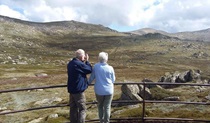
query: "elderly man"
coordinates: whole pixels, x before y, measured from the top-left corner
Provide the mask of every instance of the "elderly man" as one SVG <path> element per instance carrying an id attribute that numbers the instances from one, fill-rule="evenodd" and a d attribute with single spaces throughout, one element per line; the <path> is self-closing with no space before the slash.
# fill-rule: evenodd
<path id="1" fill-rule="evenodd" d="M 85 106 L 86 100 L 84 92 L 88 87 L 88 84 L 86 75 L 91 73 L 92 71 L 92 67 L 90 63 L 88 62 L 89 58 L 88 54 L 85 54 L 85 51 L 82 49 L 78 49 L 75 53 L 75 58 L 74 58 L 69 62 L 67 66 L 68 80 L 67 85 L 68 91 L 70 94 L 70 122 L 73 123 L 83 123 L 85 122 L 86 112 L 86 104 Z"/>

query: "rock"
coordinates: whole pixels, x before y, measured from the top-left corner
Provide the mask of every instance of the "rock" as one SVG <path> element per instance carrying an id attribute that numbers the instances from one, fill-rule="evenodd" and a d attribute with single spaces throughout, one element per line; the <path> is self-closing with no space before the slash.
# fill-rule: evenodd
<path id="1" fill-rule="evenodd" d="M 8 56 L 7 58 L 8 60 L 12 60 L 12 57 Z"/>
<path id="2" fill-rule="evenodd" d="M 192 57 L 199 58 L 205 58 L 209 56 L 208 54 L 201 51 L 198 52 L 193 54 Z"/>
<path id="3" fill-rule="evenodd" d="M 145 91 L 144 92 L 144 88 L 143 90 L 144 86 L 142 85 L 138 85 L 140 92 L 139 90 L 139 94 L 143 99 L 144 95 L 146 100 L 148 99 L 148 100 L 152 98 L 152 95 L 149 88 L 145 87 Z"/>
<path id="4" fill-rule="evenodd" d="M 123 84 L 121 88 L 123 96 L 122 94 L 121 99 L 122 100 L 137 100 L 142 101 L 142 98 L 138 95 L 140 91 L 138 85 L 129 85 Z"/>
<path id="5" fill-rule="evenodd" d="M 34 105 L 38 105 L 42 106 L 43 105 L 51 105 L 53 103 L 57 102 L 61 102 L 62 100 L 63 99 L 56 97 L 54 97 L 50 99 L 44 99 L 40 101 L 35 102 Z"/>
<path id="6" fill-rule="evenodd" d="M 14 81 L 18 79 L 16 78 L 12 78 L 13 79 L 10 79 Z"/>
<path id="7" fill-rule="evenodd" d="M 52 114 L 48 116 L 48 119 L 57 118 L 58 116 L 58 114 Z"/>
<path id="8" fill-rule="evenodd" d="M 0 113 L 7 113 L 13 111 L 11 110 L 2 110 L 4 111 L 0 111 Z"/>
<path id="9" fill-rule="evenodd" d="M 144 100 L 142 99 L 145 95 L 145 99 L 151 99 L 152 96 L 150 91 L 149 88 L 145 87 L 145 91 L 144 93 L 143 86 L 143 85 L 134 84 L 132 85 L 127 84 L 123 84 L 121 88 L 122 94 L 120 99 L 123 100 L 129 100 L 140 101 Z"/>
<path id="10" fill-rule="evenodd" d="M 16 64 L 23 65 L 25 65 L 29 63 L 26 61 L 17 61 Z"/>
<path id="11" fill-rule="evenodd" d="M 7 107 L 0 107 L 0 111 L 7 110 Z"/>
<path id="12" fill-rule="evenodd" d="M 184 83 L 194 81 L 200 80 L 201 72 L 200 70 L 189 70 L 181 73 L 177 71 L 174 73 L 169 73 L 167 72 L 164 77 L 163 75 L 159 80 L 158 82 L 162 82 L 175 83 Z M 179 85 L 160 85 L 164 88 L 171 88 L 176 87 Z"/>
<path id="13" fill-rule="evenodd" d="M 200 93 L 206 91 L 204 90 L 209 89 L 204 86 L 193 86 L 196 90 L 196 91 Z"/>
<path id="14" fill-rule="evenodd" d="M 205 97 L 205 99 L 210 100 L 210 95 L 209 95 Z"/>
<path id="15" fill-rule="evenodd" d="M 37 77 L 47 77 L 49 75 L 45 73 L 38 73 L 34 75 Z"/>
<path id="16" fill-rule="evenodd" d="M 35 119 L 27 123 L 39 123 L 44 122 L 44 118 L 37 118 L 39 119 Z"/>
<path id="17" fill-rule="evenodd" d="M 36 89 L 36 91 L 43 91 L 45 89 Z"/>
<path id="18" fill-rule="evenodd" d="M 162 100 L 171 101 L 180 101 L 180 97 L 176 96 L 171 96 L 173 97 L 167 97 Z"/>

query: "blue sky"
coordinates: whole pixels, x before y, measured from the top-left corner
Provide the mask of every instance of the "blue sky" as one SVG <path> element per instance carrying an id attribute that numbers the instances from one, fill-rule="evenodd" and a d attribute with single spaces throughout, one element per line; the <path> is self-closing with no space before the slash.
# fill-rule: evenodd
<path id="1" fill-rule="evenodd" d="M 73 20 L 86 23 L 99 24 L 121 32 L 126 32 L 140 29 L 145 28 L 151 28 L 168 32 L 172 33 L 176 32 L 191 31 L 195 31 L 210 28 L 210 0 L 0 0 L 0 15 L 6 16 L 19 19 L 24 20 L 35 22 L 69 21 Z"/>

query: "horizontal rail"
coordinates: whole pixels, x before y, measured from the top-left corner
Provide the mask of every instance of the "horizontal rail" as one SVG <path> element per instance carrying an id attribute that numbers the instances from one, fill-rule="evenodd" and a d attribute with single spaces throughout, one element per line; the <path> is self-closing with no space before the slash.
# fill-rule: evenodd
<path id="1" fill-rule="evenodd" d="M 158 122 L 158 120 L 161 121 L 167 121 L 167 123 L 170 121 L 173 121 L 173 122 L 174 123 L 174 121 L 188 121 L 198 122 L 200 123 L 202 122 L 207 123 L 207 122 L 209 123 L 210 121 L 210 120 L 201 119 L 197 119 L 181 118 L 166 118 L 150 117 L 143 117 L 145 118 L 137 117 L 129 117 L 125 118 L 110 118 L 110 121 L 115 121 L 119 122 L 121 121 L 125 121 L 125 122 L 126 123 L 126 121 L 135 121 L 135 122 L 140 121 L 144 121 L 142 120 L 147 121 L 154 121 Z M 92 122 L 96 121 L 96 122 L 100 120 L 98 119 L 95 119 L 91 120 L 86 120 L 86 122 Z"/>
<path id="2" fill-rule="evenodd" d="M 208 122 L 209 123 L 210 121 L 210 120 L 199 119 L 195 119 L 183 118 L 160 118 L 156 117 L 158 118 L 154 117 L 145 117 L 144 120 L 149 120 L 147 121 L 152 120 L 152 121 L 156 120 L 154 121 L 161 120 L 166 120 L 179 121 L 189 121 L 200 122 L 198 123 L 203 122 Z"/>
<path id="3" fill-rule="evenodd" d="M 25 88 L 15 89 L 5 90 L 1 90 L 0 93 L 6 93 L 11 92 L 24 91 L 30 90 L 43 89 L 56 88 L 63 87 L 67 87 L 67 85 L 54 85 L 52 86 L 45 86 L 37 87 Z"/>
<path id="4" fill-rule="evenodd" d="M 0 112 L 0 115 L 3 115 L 10 114 L 23 112 L 37 110 L 51 108 L 64 107 L 69 106 L 69 104 L 63 104 L 61 105 L 45 106 L 41 107 L 32 108 L 21 110 L 10 111 L 4 112 Z"/>
<path id="5" fill-rule="evenodd" d="M 118 83 L 114 83 L 114 85 L 119 85 L 130 84 L 130 85 L 134 84 L 149 85 L 183 85 L 188 86 L 186 85 L 191 86 L 210 86 L 210 84 L 201 84 L 185 83 L 173 83 L 157 82 L 116 82 Z M 43 89 L 56 88 L 63 87 L 67 87 L 67 85 L 53 85 L 51 86 L 47 86 L 37 87 L 25 88 L 15 89 L 5 90 L 1 90 L 0 93 L 6 93 L 10 92 L 25 91 L 30 90 Z M 90 84 L 90 86 L 94 85 L 95 84 Z"/>
<path id="6" fill-rule="evenodd" d="M 116 122 L 123 121 L 142 121 L 142 118 L 138 117 L 128 117 L 126 118 L 110 118 L 110 121 L 118 121 Z M 94 122 L 97 122 L 98 123 L 99 119 L 94 119 L 92 120 L 87 120 L 84 122 L 92 122 L 90 123 Z M 114 122 L 112 122 L 112 123 L 113 123 Z M 129 122 L 129 123 L 130 123 L 131 122 Z"/>
<path id="7" fill-rule="evenodd" d="M 149 100 L 142 101 L 134 100 L 130 101 L 132 100 L 122 100 L 118 101 L 112 101 L 112 103 L 144 103 L 142 102 L 149 103 L 166 103 L 181 104 L 187 104 L 202 105 L 210 105 L 210 102 L 192 102 L 178 101 L 163 101 Z M 97 104 L 97 101 L 93 101 L 95 102 L 89 102 L 85 103 L 88 105 L 89 104 Z"/>
<path id="8" fill-rule="evenodd" d="M 181 104 L 190 104 L 203 105 L 210 105 L 210 102 L 191 102 L 177 101 L 157 101 L 153 100 L 155 101 L 149 100 L 145 100 L 145 103 L 168 103 Z"/>
<path id="9" fill-rule="evenodd" d="M 50 108 L 65 107 L 70 105 L 68 104 L 61 104 L 57 105 L 47 106 L 32 108 L 21 110 L 12 111 L 4 112 L 0 112 L 0 115 L 3 115 L 16 113 L 30 111 L 44 109 Z M 210 105 L 210 103 L 194 102 L 187 102 L 171 101 L 155 101 L 145 100 L 145 103 L 167 103 L 182 104 L 189 104 L 204 105 Z M 143 101 L 133 101 L 126 100 L 122 101 L 112 101 L 112 103 L 143 103 Z M 95 102 L 87 102 L 86 105 L 97 104 L 97 101 L 93 101 Z"/>

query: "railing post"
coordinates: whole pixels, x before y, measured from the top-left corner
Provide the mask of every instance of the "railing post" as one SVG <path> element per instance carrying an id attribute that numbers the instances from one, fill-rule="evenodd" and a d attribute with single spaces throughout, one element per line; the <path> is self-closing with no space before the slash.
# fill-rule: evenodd
<path id="1" fill-rule="evenodd" d="M 145 82 L 143 82 L 143 102 L 142 106 L 143 104 L 142 109 L 142 122 L 145 123 L 145 90 L 146 86 L 145 88 Z"/>

